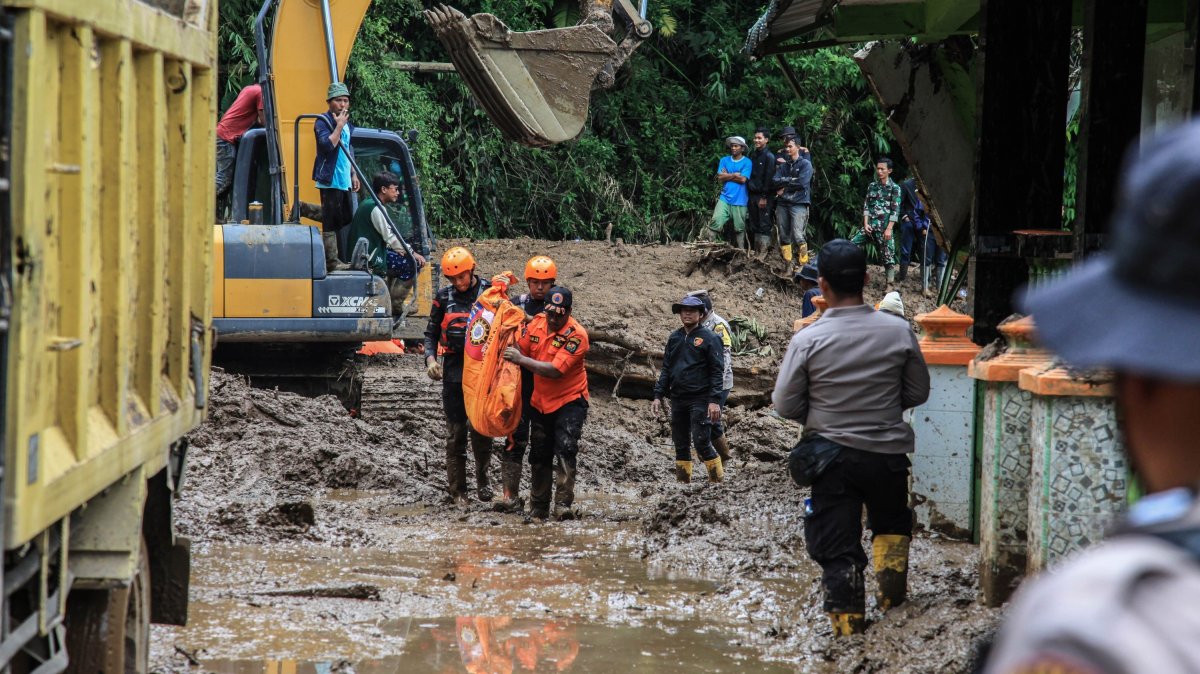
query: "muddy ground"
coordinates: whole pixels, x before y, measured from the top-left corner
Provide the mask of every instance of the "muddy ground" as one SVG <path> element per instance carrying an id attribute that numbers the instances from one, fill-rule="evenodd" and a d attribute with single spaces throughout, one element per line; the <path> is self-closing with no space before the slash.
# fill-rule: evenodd
<path id="1" fill-rule="evenodd" d="M 214 369 L 209 422 L 192 434 L 188 470 L 178 512 L 179 530 L 194 540 L 193 623 L 187 628 L 154 627 L 153 664 L 158 672 L 284 672 L 269 661 L 310 663 L 296 671 L 493 671 L 469 666 L 467 652 L 499 633 L 514 654 L 534 642 L 557 671 L 615 671 L 603 645 L 621 644 L 658 663 L 659 671 L 959 672 L 968 670 L 975 644 L 993 629 L 1000 613 L 975 604 L 977 547 L 920 533 L 913 545 L 909 603 L 884 615 L 868 612 L 873 625 L 865 635 L 834 641 L 820 607 L 819 570 L 805 555 L 800 504 L 806 494 L 790 483 L 781 460 L 800 428 L 754 403 L 730 407 L 727 418 L 735 458 L 722 485 L 675 483 L 668 427 L 649 416 L 647 400 L 613 392 L 615 382 L 595 376 L 579 460 L 578 521 L 541 524 L 473 502 L 466 508 L 444 504 L 443 421 L 436 413 L 396 414 L 392 420 L 350 417 L 337 400 L 254 389 L 237 376 Z M 486 275 L 520 267 L 534 253 L 548 253 L 559 261 L 560 281 L 575 292 L 577 318 L 591 330 L 623 334 L 639 345 L 659 344 L 677 324 L 668 306 L 687 290 L 708 287 L 725 317 L 748 316 L 764 324 L 772 354 L 740 356 L 738 365 L 771 378 L 800 306 L 798 292 L 781 278 L 782 262 L 752 260 L 739 253 L 674 246 L 511 240 L 470 243 Z M 368 363 L 369 372 L 417 398 L 436 399 L 439 385 L 425 380 L 418 355 Z M 910 287 L 903 295 L 909 315 L 934 308 Z M 517 661 L 495 671 L 535 671 Z M 880 282 L 867 291 L 872 302 L 882 295 Z M 498 458 L 489 471 L 498 485 Z"/>

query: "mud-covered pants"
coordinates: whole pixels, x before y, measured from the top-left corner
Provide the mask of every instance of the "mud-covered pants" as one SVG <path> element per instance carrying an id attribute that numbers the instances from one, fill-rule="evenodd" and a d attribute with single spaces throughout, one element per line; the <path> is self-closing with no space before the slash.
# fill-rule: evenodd
<path id="1" fill-rule="evenodd" d="M 824 610 L 828 613 L 865 613 L 864 571 L 868 560 L 862 546 L 862 512 L 865 505 L 867 512 L 867 525 L 873 536 L 890 535 L 912 536 L 913 512 L 908 506 L 908 475 L 911 462 L 906 454 L 882 454 L 844 447 L 839 456 L 813 484 L 811 495 L 812 514 L 805 520 L 805 542 L 810 557 L 823 568 Z"/>
<path id="2" fill-rule="evenodd" d="M 711 424 L 711 438 L 715 440 L 725 435 L 724 412 L 731 389 L 726 389 L 721 392 L 718 402 L 722 412 L 721 419 L 714 424 Z"/>
<path id="3" fill-rule="evenodd" d="M 894 228 L 892 239 L 884 241 L 884 229 L 886 225 L 873 227 L 872 232 L 867 233 L 865 229 L 860 228 L 850 241 L 865 250 L 868 246 L 874 247 L 878 254 L 879 260 L 885 268 L 895 267 L 897 263 L 895 252 L 896 238 L 899 233 Z"/>
<path id="4" fill-rule="evenodd" d="M 503 462 L 521 464 L 529 443 L 532 410 L 531 399 L 533 391 L 533 374 L 522 367 L 522 416 L 515 430 L 507 437 L 502 458 Z"/>
<path id="5" fill-rule="evenodd" d="M 706 398 L 675 399 L 671 398 L 671 425 L 672 439 L 676 454 L 676 461 L 692 461 L 692 446 L 703 461 L 710 460 L 718 456 L 712 445 L 713 425 L 709 420 L 707 410 L 708 402 Z"/>
<path id="6" fill-rule="evenodd" d="M 467 494 L 466 473 L 467 447 L 469 438 L 476 464 L 476 483 L 484 486 L 488 483 L 487 470 L 490 459 L 491 439 L 475 431 L 469 424 L 460 375 L 458 382 L 447 378 L 443 380 L 442 400 L 447 426 L 446 458 L 447 464 L 447 491 L 452 496 Z M 461 374 L 462 365 L 460 360 L 458 367 Z"/>
<path id="7" fill-rule="evenodd" d="M 530 465 L 535 477 L 547 471 L 552 461 L 555 487 L 554 502 L 559 507 L 568 508 L 573 504 L 579 442 L 589 406 L 588 401 L 582 397 L 564 405 L 552 413 L 545 414 L 531 408 L 530 441 Z M 550 499 L 549 484 L 535 479 L 531 488 L 531 505 L 533 509 L 548 507 Z"/>

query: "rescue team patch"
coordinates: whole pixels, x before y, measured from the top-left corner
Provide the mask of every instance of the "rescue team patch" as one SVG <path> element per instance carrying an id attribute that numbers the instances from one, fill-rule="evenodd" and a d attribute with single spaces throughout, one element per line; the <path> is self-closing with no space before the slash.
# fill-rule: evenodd
<path id="1" fill-rule="evenodd" d="M 486 339 L 488 332 L 488 324 L 484 317 L 480 316 L 471 325 L 468 331 L 470 342 L 475 345 L 482 344 Z"/>
<path id="2" fill-rule="evenodd" d="M 529 338 L 530 342 L 535 344 L 540 342 L 540 336 L 536 335 L 530 335 Z"/>
<path id="3" fill-rule="evenodd" d="M 564 344 L 565 341 L 562 335 L 556 335 L 552 342 L 552 347 L 557 348 L 561 348 Z"/>
<path id="4" fill-rule="evenodd" d="M 550 299 L 550 304 L 561 305 L 563 302 L 563 297 L 562 293 L 554 293 Z"/>
<path id="5" fill-rule="evenodd" d="M 704 339 L 701 337 L 696 337 L 693 341 L 694 346 L 699 347 L 704 343 Z"/>
<path id="6" fill-rule="evenodd" d="M 582 341 L 578 338 L 572 338 L 566 343 L 565 348 L 568 353 L 573 354 L 577 351 Z"/>

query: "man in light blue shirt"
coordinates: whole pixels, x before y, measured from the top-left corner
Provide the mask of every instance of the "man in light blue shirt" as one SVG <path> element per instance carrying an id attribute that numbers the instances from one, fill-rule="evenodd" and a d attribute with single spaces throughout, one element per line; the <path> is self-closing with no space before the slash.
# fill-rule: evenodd
<path id="1" fill-rule="evenodd" d="M 731 154 L 721 158 L 716 177 L 722 188 L 707 229 L 703 234 L 703 238 L 712 239 L 720 235 L 728 240 L 726 226 L 732 221 L 733 233 L 731 242 L 735 247 L 748 248 L 745 235 L 745 229 L 747 217 L 748 191 L 747 184 L 751 175 L 753 164 L 749 158 L 744 156 L 746 141 L 741 136 L 730 136 L 725 140 Z"/>

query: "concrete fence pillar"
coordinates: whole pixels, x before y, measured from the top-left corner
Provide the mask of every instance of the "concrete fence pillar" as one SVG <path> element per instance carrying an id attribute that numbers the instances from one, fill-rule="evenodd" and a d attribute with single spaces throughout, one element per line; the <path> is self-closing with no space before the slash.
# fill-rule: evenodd
<path id="1" fill-rule="evenodd" d="M 1101 539 L 1109 526 L 1124 508 L 1129 484 L 1129 472 L 1118 430 L 1110 377 L 1099 374 L 1076 375 L 1063 368 L 1049 365 L 1020 371 L 1019 388 L 1032 393 L 1030 433 L 1032 459 L 1029 498 L 1029 522 L 1027 571 L 1031 574 L 1051 566 L 1064 557 Z"/>
<path id="2" fill-rule="evenodd" d="M 980 458 L 979 538 L 980 544 L 980 602 L 993 608 L 1004 603 L 1023 577 L 1027 562 L 1027 535 L 1029 519 L 1029 484 L 1032 458 L 1029 431 L 1032 415 L 1031 393 L 1018 387 L 1019 374 L 1022 369 L 1047 366 L 1052 358 L 1046 351 L 1036 347 L 1034 322 L 1031 316 L 1000 324 L 999 330 L 1006 341 L 1006 349 L 999 353 L 989 350 L 980 353 L 968 368 L 968 375 L 981 383 L 981 401 L 976 418 Z"/>
<path id="3" fill-rule="evenodd" d="M 916 434 L 916 450 L 913 456 L 912 493 L 918 524 L 928 529 L 951 537 L 970 540 L 973 535 L 973 472 L 975 383 L 967 374 L 967 366 L 980 350 L 967 336 L 967 330 L 974 324 L 972 319 L 943 305 L 933 312 L 918 315 L 914 318 L 924 334 L 919 343 L 930 372 L 931 393 L 928 401 L 913 411 L 912 425 Z"/>
<path id="4" fill-rule="evenodd" d="M 813 304 L 816 310 L 815 312 L 807 317 L 795 320 L 793 324 L 793 331 L 797 332 L 818 320 L 828 306 L 827 302 L 823 296 L 818 295 L 813 298 Z"/>

